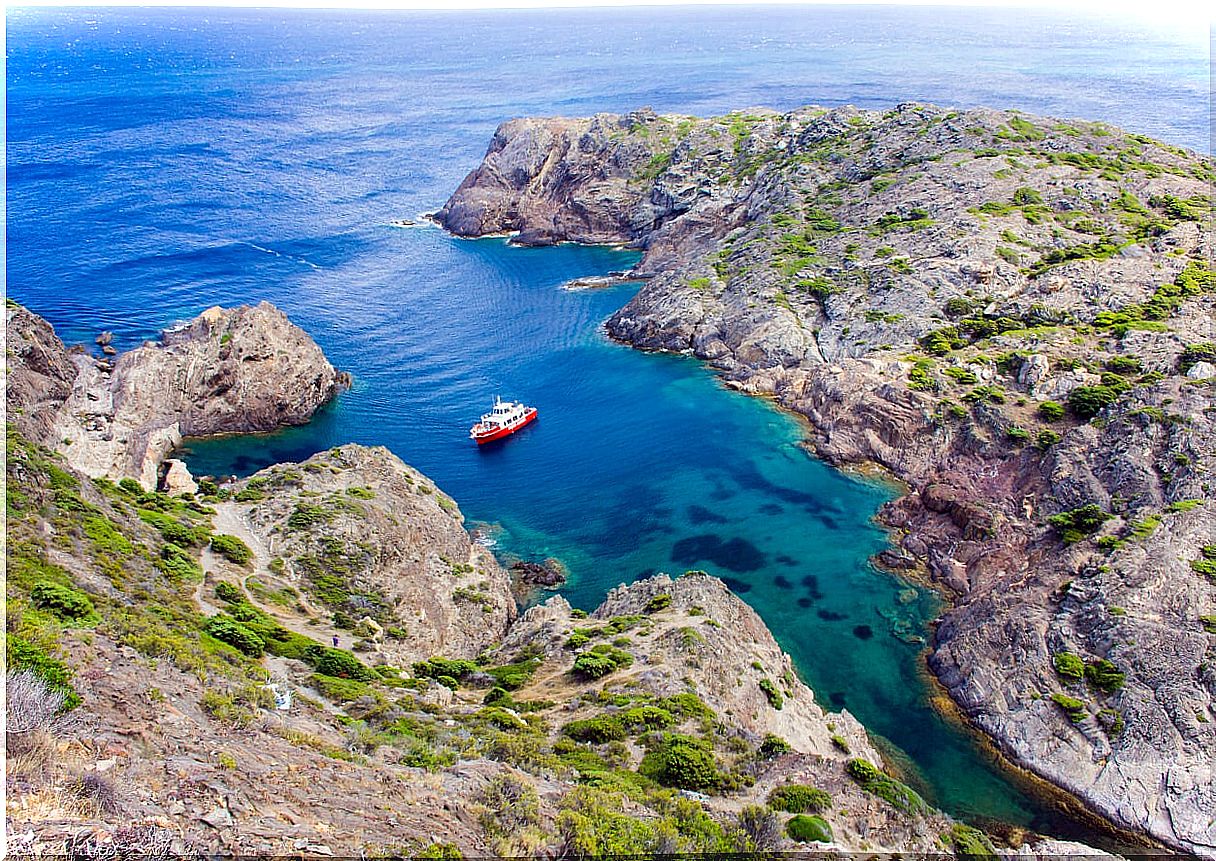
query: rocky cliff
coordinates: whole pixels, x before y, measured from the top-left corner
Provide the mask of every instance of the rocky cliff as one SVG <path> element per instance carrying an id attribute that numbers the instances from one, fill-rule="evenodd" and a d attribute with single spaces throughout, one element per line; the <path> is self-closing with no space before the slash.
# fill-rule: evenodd
<path id="1" fill-rule="evenodd" d="M 67 351 L 46 323 L 20 306 L 10 305 L 6 310 L 10 354 L 7 386 L 10 403 L 30 404 L 15 413 L 14 421 L 29 438 L 52 447 L 72 446 L 72 463 L 92 477 L 132 477 L 151 489 L 157 485 L 159 468 L 166 455 L 187 436 L 264 431 L 303 422 L 350 381 L 331 366 L 312 339 L 269 303 L 232 309 L 210 308 L 185 326 L 162 333 L 161 340 L 101 361 L 82 350 Z"/>
<path id="2" fill-rule="evenodd" d="M 811 420 L 813 449 L 836 465 L 877 463 L 908 484 L 911 491 L 881 513 L 899 544 L 883 555 L 884 564 L 933 577 L 953 600 L 935 633 L 930 664 L 963 709 L 1011 758 L 1077 795 L 1112 821 L 1192 852 L 1216 855 L 1213 623 L 1213 370 L 1212 159 L 1098 123 L 1064 121 L 995 110 L 956 111 L 910 103 L 887 112 L 807 108 L 784 114 L 760 110 L 707 119 L 638 112 L 581 119 L 516 120 L 500 126 L 482 163 L 434 217 L 461 236 L 511 232 L 524 243 L 622 242 L 645 252 L 635 271 L 648 282 L 607 324 L 611 335 L 641 348 L 690 352 L 710 362 L 742 391 L 767 394 Z"/>

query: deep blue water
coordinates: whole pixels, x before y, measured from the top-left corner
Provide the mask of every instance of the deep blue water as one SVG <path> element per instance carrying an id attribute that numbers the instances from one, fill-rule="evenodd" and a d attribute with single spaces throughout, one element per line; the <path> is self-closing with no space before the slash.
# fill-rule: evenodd
<path id="1" fill-rule="evenodd" d="M 399 229 L 388 222 L 435 209 L 479 159 L 497 123 L 511 116 L 635 109 L 707 114 L 758 105 L 787 108 L 809 103 L 887 107 L 905 100 L 1005 107 L 1106 121 L 1208 151 L 1207 39 L 1185 40 L 1043 12 L 861 7 L 437 14 L 187 10 L 9 10 L 7 21 L 8 293 L 49 318 L 69 344 L 110 328 L 125 349 L 209 305 L 272 300 L 313 336 L 357 385 L 307 427 L 272 435 L 195 444 L 189 458 L 197 473 L 243 473 L 346 441 L 387 445 L 454 495 L 471 521 L 490 522 L 500 553 L 563 559 L 574 575 L 565 594 L 588 608 L 610 587 L 649 571 L 701 567 L 724 576 L 762 614 L 825 705 L 847 707 L 909 754 L 931 798 L 955 815 L 995 817 L 1062 833 L 1077 833 L 1007 782 L 967 737 L 928 709 L 918 646 L 893 636 L 893 626 L 919 631 L 938 610 L 933 596 L 872 570 L 865 561 L 885 540 L 869 519 L 892 490 L 839 475 L 803 454 L 798 424 L 761 402 L 728 392 L 691 359 L 639 354 L 605 340 L 598 324 L 628 299 L 633 287 L 573 293 L 558 288 L 567 279 L 629 266 L 630 252 L 590 248 L 516 249 L 499 240 L 460 241 L 431 228 Z M 478 450 L 464 434 L 496 392 L 538 404 L 541 421 L 497 448 Z"/>

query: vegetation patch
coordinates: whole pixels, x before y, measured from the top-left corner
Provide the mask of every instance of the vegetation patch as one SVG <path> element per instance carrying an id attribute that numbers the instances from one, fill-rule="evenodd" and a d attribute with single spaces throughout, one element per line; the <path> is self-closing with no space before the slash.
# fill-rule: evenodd
<path id="1" fill-rule="evenodd" d="M 867 760 L 856 758 L 846 762 L 846 772 L 862 789 L 883 799 L 902 812 L 909 815 L 919 815 L 928 811 L 929 807 L 915 791 L 901 782 L 885 774 Z"/>
<path id="2" fill-rule="evenodd" d="M 832 804 L 831 794 L 821 789 L 807 784 L 785 784 L 775 788 L 770 792 L 767 800 L 770 807 L 774 809 L 792 813 L 821 812 L 828 810 Z"/>
<path id="3" fill-rule="evenodd" d="M 786 823 L 786 831 L 790 838 L 796 841 L 804 843 L 813 842 L 830 843 L 834 839 L 830 825 L 820 816 L 795 815 Z"/>

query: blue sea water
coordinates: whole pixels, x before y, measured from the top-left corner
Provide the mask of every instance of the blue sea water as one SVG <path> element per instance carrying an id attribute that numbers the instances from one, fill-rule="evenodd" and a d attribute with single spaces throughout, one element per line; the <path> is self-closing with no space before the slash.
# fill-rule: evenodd
<path id="1" fill-rule="evenodd" d="M 267 436 L 195 443 L 188 456 L 196 473 L 244 473 L 347 441 L 386 445 L 454 495 L 471 521 L 487 522 L 501 554 L 562 558 L 573 574 L 565 595 L 589 608 L 611 587 L 650 571 L 703 568 L 724 576 L 759 611 L 826 706 L 847 708 L 906 753 L 914 781 L 951 813 L 1087 836 L 1010 782 L 968 735 L 930 710 L 920 646 L 893 634 L 922 632 L 939 609 L 932 593 L 873 570 L 866 561 L 885 541 L 869 518 L 893 489 L 837 474 L 804 454 L 799 424 L 761 401 L 728 392 L 690 358 L 641 354 L 607 341 L 599 325 L 636 287 L 579 292 L 559 289 L 566 279 L 627 267 L 635 253 L 601 248 L 518 249 L 496 239 L 458 241 L 433 228 L 397 228 L 389 222 L 436 209 L 479 159 L 497 123 L 512 116 L 622 111 L 649 104 L 660 111 L 708 114 L 758 105 L 786 108 L 809 103 L 887 107 L 909 99 L 963 107 L 981 104 L 1111 122 L 1206 152 L 1209 148 L 1207 41 L 1041 11 L 882 7 L 702 8 L 458 14 L 207 10 L 9 10 L 7 16 L 7 292 L 52 321 L 66 342 L 89 342 L 103 328 L 125 349 L 210 305 L 271 300 L 311 333 L 356 386 L 307 426 Z M 527 399 L 541 408 L 541 420 L 503 445 L 479 450 L 464 435 L 495 393 Z"/>

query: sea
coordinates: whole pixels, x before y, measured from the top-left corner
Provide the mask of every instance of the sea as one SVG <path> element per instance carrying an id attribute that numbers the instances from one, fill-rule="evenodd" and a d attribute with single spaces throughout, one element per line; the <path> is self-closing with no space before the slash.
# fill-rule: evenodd
<path id="1" fill-rule="evenodd" d="M 210 306 L 272 301 L 312 336 L 355 384 L 306 426 L 268 435 L 191 442 L 184 454 L 195 474 L 242 475 L 345 442 L 387 446 L 454 496 L 480 539 L 506 560 L 556 558 L 571 572 L 562 595 L 589 609 L 612 587 L 655 572 L 711 571 L 760 613 L 825 708 L 850 710 L 878 737 L 914 785 L 948 813 L 981 824 L 997 821 L 1098 842 L 1105 840 L 1016 780 L 971 733 L 933 708 L 923 660 L 931 622 L 943 609 L 934 592 L 875 569 L 868 561 L 887 541 L 872 515 L 899 491 L 881 480 L 842 474 L 813 459 L 802 444 L 807 428 L 766 401 L 733 393 L 689 356 L 644 354 L 609 341 L 601 325 L 639 286 L 563 290 L 569 279 L 628 268 L 637 252 L 595 247 L 516 248 L 500 238 L 457 240 L 424 221 L 478 163 L 498 123 L 522 115 L 582 115 L 639 108 L 706 116 L 759 105 L 784 110 L 807 104 L 885 109 L 909 100 L 963 107 L 983 105 L 1107 122 L 1205 152 L 1210 152 L 1208 34 L 1039 10 L 877 6 L 784 6 L 545 10 L 444 13 L 168 8 L 7 9 L 6 17 L 7 294 L 49 319 L 69 345 L 110 330 L 119 349 L 131 348 Z M 500 446 L 477 448 L 466 431 L 498 394 L 536 405 L 541 418 Z"/>

